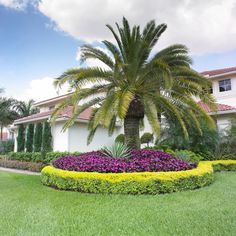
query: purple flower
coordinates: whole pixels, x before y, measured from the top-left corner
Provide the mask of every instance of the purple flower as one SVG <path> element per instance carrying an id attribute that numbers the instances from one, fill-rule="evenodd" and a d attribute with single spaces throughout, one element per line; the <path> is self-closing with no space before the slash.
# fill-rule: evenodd
<path id="1" fill-rule="evenodd" d="M 53 166 L 57 168 L 71 171 L 90 172 L 110 173 L 133 172 L 148 172 L 171 171 L 175 171 L 186 170 L 194 168 L 194 166 L 184 161 L 175 158 L 169 154 L 165 153 L 161 151 L 149 150 L 131 150 L 131 158 L 118 158 L 108 157 L 104 156 L 101 152 L 91 152 L 82 154 L 79 156 L 72 156 L 62 157 L 58 159 L 53 162 Z"/>

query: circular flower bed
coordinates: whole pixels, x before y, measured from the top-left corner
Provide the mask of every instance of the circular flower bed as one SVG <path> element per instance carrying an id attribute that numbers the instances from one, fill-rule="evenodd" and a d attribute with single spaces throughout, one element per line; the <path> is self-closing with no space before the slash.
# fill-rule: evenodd
<path id="1" fill-rule="evenodd" d="M 236 160 L 221 160 L 217 161 L 203 161 L 199 163 L 197 167 L 190 170 L 180 171 L 154 172 L 112 173 L 85 172 L 71 171 L 59 169 L 51 166 L 48 166 L 43 169 L 41 173 L 41 180 L 43 184 L 52 187 L 63 190 L 70 190 L 89 193 L 111 193 L 134 194 L 152 194 L 169 193 L 179 191 L 190 190 L 209 185 L 214 181 L 213 168 L 218 171 L 221 170 L 236 170 Z"/>
<path id="2" fill-rule="evenodd" d="M 91 152 L 83 154 L 79 156 L 72 156 L 62 157 L 58 159 L 53 162 L 53 166 L 60 169 L 72 171 L 85 172 L 115 173 L 130 172 L 158 172 L 177 171 L 193 169 L 196 166 L 175 158 L 171 155 L 160 151 L 148 150 L 131 150 L 131 158 L 119 158 L 107 157 L 100 152 Z"/>

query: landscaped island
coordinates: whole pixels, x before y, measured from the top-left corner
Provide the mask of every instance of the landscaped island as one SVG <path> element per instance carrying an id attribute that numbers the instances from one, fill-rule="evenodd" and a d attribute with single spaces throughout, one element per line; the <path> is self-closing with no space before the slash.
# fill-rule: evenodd
<path id="1" fill-rule="evenodd" d="M 133 150 L 130 157 L 121 158 L 107 157 L 101 152 L 92 152 L 83 154 L 79 156 L 74 156 L 62 157 L 52 162 L 52 166 L 48 166 L 43 169 L 41 177 L 43 184 L 56 188 L 64 190 L 69 190 L 92 193 L 115 193 L 138 194 L 152 194 L 167 193 L 179 191 L 195 189 L 211 184 L 214 180 L 213 169 L 222 170 L 236 170 L 236 160 L 201 161 L 198 165 L 179 160 L 169 154 L 160 151 L 148 150 Z"/>

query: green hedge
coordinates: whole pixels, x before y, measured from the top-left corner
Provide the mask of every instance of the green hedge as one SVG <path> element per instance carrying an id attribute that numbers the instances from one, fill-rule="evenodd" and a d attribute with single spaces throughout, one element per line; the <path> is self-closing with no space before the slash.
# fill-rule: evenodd
<path id="1" fill-rule="evenodd" d="M 168 193 L 199 188 L 211 184 L 214 180 L 213 167 L 217 170 L 236 170 L 236 161 L 228 160 L 230 161 L 216 161 L 210 162 L 208 161 L 200 162 L 197 168 L 185 171 L 166 172 L 122 173 L 107 173 L 85 172 L 68 171 L 55 168 L 51 166 L 48 166 L 43 169 L 41 173 L 41 179 L 43 184 L 64 190 L 70 190 L 91 193 L 111 193 L 134 194 L 153 194 Z"/>
<path id="2" fill-rule="evenodd" d="M 40 152 L 11 152 L 6 155 L 6 157 L 7 159 L 12 160 L 25 161 L 29 161 L 33 162 L 49 164 L 50 163 L 54 160 L 60 157 L 72 155 L 80 155 L 80 152 L 49 152 L 44 155 Z"/>

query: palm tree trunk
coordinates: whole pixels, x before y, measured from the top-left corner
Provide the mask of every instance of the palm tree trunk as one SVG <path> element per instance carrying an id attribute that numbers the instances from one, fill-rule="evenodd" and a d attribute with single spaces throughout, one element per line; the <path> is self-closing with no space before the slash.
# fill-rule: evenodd
<path id="1" fill-rule="evenodd" d="M 125 142 L 128 147 L 132 149 L 139 149 L 140 147 L 139 127 L 139 118 L 135 117 L 126 117 L 124 120 L 124 126 Z"/>
<path id="2" fill-rule="evenodd" d="M 144 109 L 143 105 L 139 99 L 137 98 L 139 97 L 135 97 L 133 101 L 131 102 L 127 112 L 126 116 L 124 120 L 124 126 L 125 142 L 129 148 L 134 149 L 139 149 L 141 145 L 140 140 L 139 131 L 140 119 L 143 119 L 144 117 Z"/>

